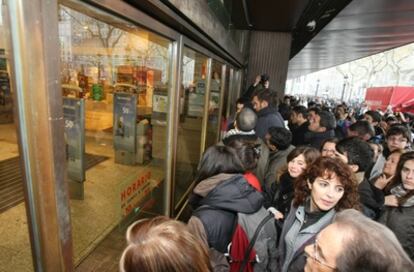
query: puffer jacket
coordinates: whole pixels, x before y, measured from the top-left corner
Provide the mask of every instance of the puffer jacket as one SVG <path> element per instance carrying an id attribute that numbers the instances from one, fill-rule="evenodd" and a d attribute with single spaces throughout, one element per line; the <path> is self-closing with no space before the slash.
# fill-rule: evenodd
<path id="1" fill-rule="evenodd" d="M 213 248 L 222 253 L 227 252 L 227 247 L 231 240 L 234 229 L 237 213 L 242 213 L 251 214 L 257 212 L 263 205 L 263 196 L 251 186 L 241 174 L 219 174 L 200 182 L 194 189 L 189 201 L 194 211 L 193 214 L 200 219 L 205 229 L 206 234 L 209 247 Z M 209 207 L 204 210 L 203 207 Z"/>

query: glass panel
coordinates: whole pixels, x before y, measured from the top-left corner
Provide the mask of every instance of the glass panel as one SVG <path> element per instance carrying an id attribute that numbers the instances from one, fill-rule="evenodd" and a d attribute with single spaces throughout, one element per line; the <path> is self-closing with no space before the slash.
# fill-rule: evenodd
<path id="1" fill-rule="evenodd" d="M 221 77 L 223 64 L 213 59 L 212 66 L 212 77 L 210 85 L 210 96 L 209 100 L 208 121 L 207 127 L 206 146 L 206 150 L 210 146 L 216 144 L 218 140 L 219 131 L 219 127 L 218 123 L 219 119 L 219 107 L 221 92 Z"/>
<path id="2" fill-rule="evenodd" d="M 229 124 L 233 122 L 234 116 L 230 116 L 229 110 L 228 107 L 229 107 L 230 93 L 229 87 L 230 83 L 230 69 L 231 68 L 227 67 L 226 68 L 225 74 L 226 72 L 225 80 L 224 89 L 222 113 L 222 118 L 223 122 L 221 130 L 220 139 L 221 140 L 225 134 L 229 125 Z"/>
<path id="3" fill-rule="evenodd" d="M 8 1 L 0 0 L 0 223 L 0 271 L 33 271 L 33 267 L 27 217 L 26 213 L 22 175 L 19 160 L 19 144 L 17 138 L 17 126 L 13 120 L 13 107 L 18 103 L 14 99 L 13 91 L 14 79 L 10 65 L 13 58 L 11 47 L 10 25 L 7 5 Z"/>
<path id="4" fill-rule="evenodd" d="M 178 129 L 177 151 L 174 196 L 174 207 L 177 209 L 179 205 L 185 197 L 191 183 L 192 183 L 200 157 L 201 137 L 202 124 L 204 107 L 207 66 L 207 57 L 188 48 L 183 48 L 182 85 L 180 103 L 180 119 Z"/>
<path id="5" fill-rule="evenodd" d="M 67 129 L 66 138 L 70 165 L 73 153 L 79 152 L 83 155 L 86 177 L 84 181 L 74 182 L 72 176 L 70 183 L 76 192 L 83 189 L 83 200 L 71 199 L 71 205 L 75 264 L 92 250 L 94 244 L 106 236 L 121 220 L 138 215 L 163 213 L 163 194 L 166 169 L 167 128 L 172 42 L 140 27 L 83 4 L 73 4 L 65 2 L 59 9 L 59 32 L 61 51 L 61 83 L 64 97 L 70 97 L 83 100 L 85 107 L 84 128 L 85 155 L 70 143 L 83 140 Z"/>

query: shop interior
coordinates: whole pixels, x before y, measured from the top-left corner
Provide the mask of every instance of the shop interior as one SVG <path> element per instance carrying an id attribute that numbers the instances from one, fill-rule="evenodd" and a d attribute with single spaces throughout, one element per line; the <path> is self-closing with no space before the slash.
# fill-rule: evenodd
<path id="1" fill-rule="evenodd" d="M 61 52 L 61 78 L 68 173 L 67 178 L 71 194 L 70 204 L 75 266 L 79 264 L 96 246 L 106 236 L 117 227 L 121 228 L 137 215 L 148 216 L 164 213 L 163 198 L 166 168 L 167 132 L 167 121 L 170 96 L 172 49 L 172 41 L 132 24 L 93 8 L 84 9 L 74 6 L 59 5 L 59 36 Z M 182 84 L 179 96 L 179 116 L 174 183 L 173 209 L 177 213 L 187 198 L 201 153 L 202 129 L 203 121 L 207 124 L 204 149 L 218 141 L 220 132 L 220 115 L 226 112 L 222 105 L 223 63 L 213 60 L 209 67 L 208 57 L 188 47 L 183 47 Z M 5 37 L 0 44 L 0 180 L 3 205 L 0 210 L 0 267 L 6 271 L 33 271 L 29 234 L 24 201 L 23 184 L 19 161 L 19 149 L 16 120 L 13 116 L 13 85 L 10 64 L 12 59 L 9 28 L 5 11 L 3 11 L 3 23 L 0 27 L 0 36 Z M 205 113 L 206 77 L 211 66 L 209 106 Z"/>

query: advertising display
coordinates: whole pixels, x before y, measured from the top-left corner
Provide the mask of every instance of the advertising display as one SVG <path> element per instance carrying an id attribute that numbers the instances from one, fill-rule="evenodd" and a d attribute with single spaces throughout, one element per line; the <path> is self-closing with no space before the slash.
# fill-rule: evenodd
<path id="1" fill-rule="evenodd" d="M 71 180 L 79 182 L 83 182 L 85 179 L 85 166 L 84 155 L 85 151 L 84 130 L 84 100 L 76 98 L 63 98 L 63 108 L 65 132 L 65 136 L 67 160 L 67 166 L 68 176 Z"/>
<path id="2" fill-rule="evenodd" d="M 135 94 L 123 93 L 114 93 L 113 128 L 114 141 L 115 155 L 115 162 L 122 164 L 133 165 L 135 164 L 136 142 L 136 134 L 137 112 L 136 108 L 137 98 Z"/>

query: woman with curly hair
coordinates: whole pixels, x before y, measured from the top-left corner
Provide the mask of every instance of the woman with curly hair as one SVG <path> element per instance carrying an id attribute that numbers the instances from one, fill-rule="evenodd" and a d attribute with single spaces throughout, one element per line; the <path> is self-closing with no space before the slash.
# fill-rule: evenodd
<path id="1" fill-rule="evenodd" d="M 279 242 L 279 259 L 280 271 L 284 272 L 303 271 L 306 261 L 304 250 L 306 246 L 313 243 L 317 234 L 326 226 L 331 223 L 337 211 L 352 208 L 356 208 L 358 204 L 357 184 L 353 173 L 349 166 L 340 160 L 327 157 L 321 157 L 314 162 L 295 182 L 295 191 L 291 209 L 284 223 L 282 233 Z"/>

